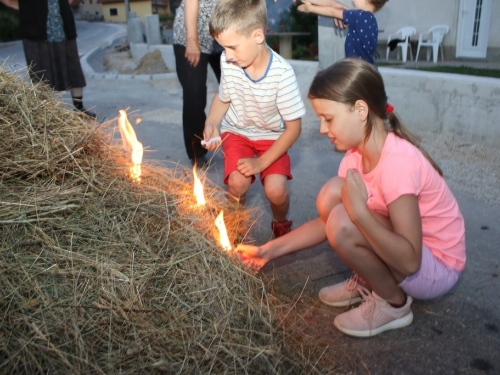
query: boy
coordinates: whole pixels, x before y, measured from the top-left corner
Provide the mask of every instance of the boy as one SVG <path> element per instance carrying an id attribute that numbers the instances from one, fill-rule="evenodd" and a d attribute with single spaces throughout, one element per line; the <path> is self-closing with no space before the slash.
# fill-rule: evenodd
<path id="1" fill-rule="evenodd" d="M 214 98 L 205 123 L 204 135 L 205 147 L 210 150 L 215 150 L 221 143 L 213 138 L 221 137 L 224 157 L 224 181 L 228 186 L 228 192 L 239 199 L 240 204 L 244 205 L 246 195 L 251 185 L 255 180 L 255 175 L 260 173 L 260 179 L 273 214 L 272 229 L 276 238 L 291 231 L 292 222 L 287 217 L 290 201 L 286 180 L 292 179 L 290 168 L 290 159 L 287 151 L 298 138 L 301 131 L 301 119 L 306 113 L 294 72 L 288 62 L 268 47 L 265 40 L 265 32 L 267 25 L 267 12 L 265 0 L 219 0 L 211 16 L 210 27 L 211 34 L 224 49 L 221 59 L 221 81 L 218 93 Z"/>
<path id="2" fill-rule="evenodd" d="M 343 4 L 335 0 L 305 0 L 298 8 L 298 10 L 307 13 L 313 13 L 325 16 L 333 17 L 344 22 L 348 27 L 348 31 L 345 43 L 345 52 L 346 58 L 351 57 L 356 57 L 361 58 L 374 65 L 374 55 L 376 50 L 378 38 L 378 26 L 374 14 L 383 7 L 388 0 L 353 0 L 354 9 L 349 9 Z"/>

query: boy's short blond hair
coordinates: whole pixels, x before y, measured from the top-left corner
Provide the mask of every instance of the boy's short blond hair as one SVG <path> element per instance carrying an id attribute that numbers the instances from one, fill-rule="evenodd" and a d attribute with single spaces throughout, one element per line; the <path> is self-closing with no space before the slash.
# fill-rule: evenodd
<path id="1" fill-rule="evenodd" d="M 216 37 L 223 32 L 230 29 L 241 35 L 250 36 L 253 31 L 260 28 L 265 32 L 267 27 L 267 10 L 265 0 L 219 0 L 212 14 L 209 26 L 212 37 Z"/>
<path id="2" fill-rule="evenodd" d="M 389 0 L 368 0 L 370 4 L 374 7 L 374 11 L 376 12 L 380 10 Z"/>

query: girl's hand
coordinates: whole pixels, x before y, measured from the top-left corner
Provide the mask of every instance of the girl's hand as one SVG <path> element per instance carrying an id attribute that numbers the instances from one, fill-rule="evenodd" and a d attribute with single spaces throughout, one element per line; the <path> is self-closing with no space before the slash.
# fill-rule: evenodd
<path id="1" fill-rule="evenodd" d="M 368 196 L 366 187 L 358 171 L 354 169 L 349 169 L 341 189 L 341 196 L 342 202 L 352 222 L 356 223 L 358 218 L 368 211 L 367 206 L 367 202 Z"/>
<path id="2" fill-rule="evenodd" d="M 264 169 L 261 163 L 259 158 L 242 158 L 244 159 L 239 159 L 237 162 L 237 168 L 240 173 L 246 177 L 249 177 L 253 175 L 261 173 Z"/>
<path id="3" fill-rule="evenodd" d="M 246 266 L 255 270 L 258 270 L 264 266 L 269 260 L 265 257 L 261 248 L 257 246 L 243 244 L 239 244 L 236 249 L 236 253 L 240 258 Z"/>

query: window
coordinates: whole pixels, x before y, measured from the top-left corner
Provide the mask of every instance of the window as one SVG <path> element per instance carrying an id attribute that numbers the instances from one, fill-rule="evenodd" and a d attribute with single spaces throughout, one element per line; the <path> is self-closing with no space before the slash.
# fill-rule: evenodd
<path id="1" fill-rule="evenodd" d="M 481 14 L 482 8 L 482 0 L 477 0 L 474 21 L 474 26 L 472 38 L 472 46 L 476 46 L 478 45 L 479 33 Z"/>
<path id="2" fill-rule="evenodd" d="M 118 16 L 118 8 L 110 8 L 109 12 L 110 16 Z"/>

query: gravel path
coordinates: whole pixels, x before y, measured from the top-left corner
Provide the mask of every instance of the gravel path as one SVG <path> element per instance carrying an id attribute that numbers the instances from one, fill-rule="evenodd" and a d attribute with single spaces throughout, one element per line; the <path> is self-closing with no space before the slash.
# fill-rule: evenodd
<path id="1" fill-rule="evenodd" d="M 500 147 L 494 147 L 476 143 L 472 143 L 457 136 L 438 134 L 431 132 L 419 132 L 418 134 L 421 138 L 422 145 L 425 149 L 435 160 L 439 165 L 443 171 L 445 179 L 452 190 L 460 190 L 469 193 L 476 199 L 489 203 L 500 204 Z"/>

